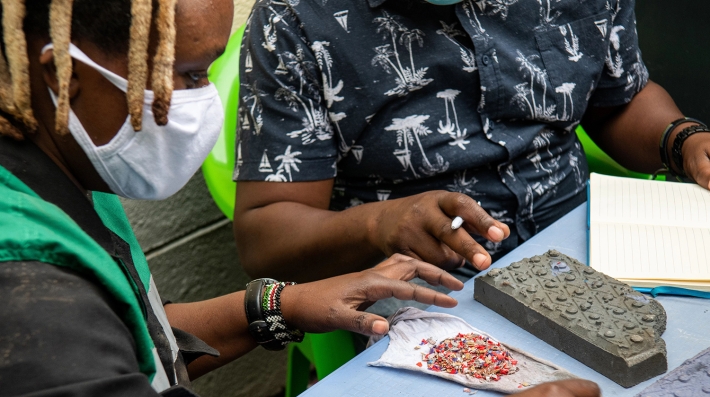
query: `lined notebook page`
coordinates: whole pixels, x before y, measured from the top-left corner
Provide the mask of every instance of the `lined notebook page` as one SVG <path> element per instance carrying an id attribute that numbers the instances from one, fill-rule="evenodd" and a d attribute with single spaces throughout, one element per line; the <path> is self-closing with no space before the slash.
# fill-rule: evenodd
<path id="1" fill-rule="evenodd" d="M 597 222 L 625 223 L 678 226 L 683 227 L 698 227 L 705 228 L 710 227 L 710 192 L 695 184 L 674 183 L 626 178 L 614 177 L 592 173 L 590 179 L 590 219 Z"/>
<path id="2" fill-rule="evenodd" d="M 675 280 L 682 281 L 710 281 L 710 221 L 710 192 L 696 185 L 621 178 L 592 174 L 590 181 L 590 265 L 596 269 L 619 279 Z"/>

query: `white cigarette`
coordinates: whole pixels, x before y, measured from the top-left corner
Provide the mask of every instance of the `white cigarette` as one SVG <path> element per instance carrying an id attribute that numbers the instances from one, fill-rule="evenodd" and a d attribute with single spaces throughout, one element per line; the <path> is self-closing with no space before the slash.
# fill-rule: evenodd
<path id="1" fill-rule="evenodd" d="M 463 223 L 463 219 L 459 216 L 456 216 L 453 220 L 451 224 L 451 228 L 452 230 L 456 230 L 461 227 Z"/>

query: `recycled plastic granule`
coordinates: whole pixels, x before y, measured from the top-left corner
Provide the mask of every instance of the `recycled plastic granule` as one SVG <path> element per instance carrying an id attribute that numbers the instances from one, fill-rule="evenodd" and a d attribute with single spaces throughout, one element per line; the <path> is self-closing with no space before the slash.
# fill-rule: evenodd
<path id="1" fill-rule="evenodd" d="M 488 381 L 498 381 L 503 376 L 517 372 L 517 360 L 513 359 L 509 351 L 497 341 L 492 340 L 486 336 L 474 333 L 463 334 L 459 332 L 455 337 L 446 339 L 437 344 L 432 338 L 422 339 L 420 346 L 428 345 L 428 352 L 422 352 L 422 362 L 426 363 L 428 369 L 432 371 L 468 375 Z"/>

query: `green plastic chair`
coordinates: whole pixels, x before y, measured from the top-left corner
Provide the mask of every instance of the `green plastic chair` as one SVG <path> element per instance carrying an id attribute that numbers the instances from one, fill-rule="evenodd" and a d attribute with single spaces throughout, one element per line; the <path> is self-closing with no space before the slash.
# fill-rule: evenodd
<path id="1" fill-rule="evenodd" d="M 579 126 L 576 131 L 578 138 L 582 144 L 589 167 L 589 171 L 609 175 L 642 179 L 652 179 L 652 175 L 631 171 L 623 167 L 610 157 L 600 148 L 594 143 L 581 126 Z M 658 179 L 665 180 L 662 174 Z"/>
<path id="2" fill-rule="evenodd" d="M 242 26 L 231 36 L 224 54 L 214 62 L 209 71 L 209 79 L 217 88 L 225 110 L 225 123 L 216 144 L 203 164 L 202 169 L 208 189 L 219 209 L 232 221 L 233 217 L 236 191 L 236 183 L 231 180 L 235 164 L 235 148 L 239 94 L 239 53 L 245 26 Z M 286 397 L 293 397 L 306 390 L 310 377 L 311 363 L 315 368 L 318 380 L 323 378 L 348 361 L 356 355 L 352 334 L 344 330 L 321 334 L 306 334 L 303 342 L 289 345 L 288 350 Z"/>
<path id="3" fill-rule="evenodd" d="M 310 378 L 310 364 L 314 363 L 317 379 L 321 380 L 344 364 L 356 355 L 352 333 L 340 330 L 322 334 L 308 334 L 300 344 L 289 344 L 288 349 L 288 364 L 285 397 L 295 397 L 307 389 Z"/>
<path id="4" fill-rule="evenodd" d="M 246 26 L 242 26 L 232 34 L 223 55 L 218 58 L 211 66 L 209 72 L 209 79 L 216 87 L 222 102 L 225 113 L 225 118 L 222 130 L 214 147 L 202 165 L 203 174 L 209 191 L 218 207 L 229 219 L 233 221 L 233 215 L 236 191 L 236 183 L 231 180 L 235 164 L 235 143 L 237 124 L 237 112 L 239 97 L 239 57 L 241 41 Z"/>

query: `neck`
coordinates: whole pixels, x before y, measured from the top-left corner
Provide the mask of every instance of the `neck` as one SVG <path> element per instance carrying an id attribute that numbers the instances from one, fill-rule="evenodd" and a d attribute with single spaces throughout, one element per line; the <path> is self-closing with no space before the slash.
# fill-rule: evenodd
<path id="1" fill-rule="evenodd" d="M 36 133 L 29 133 L 25 134 L 26 138 L 30 140 L 52 160 L 58 167 L 86 197 L 90 199 L 91 195 L 90 191 L 83 186 L 71 171 L 67 162 L 59 149 L 57 144 L 46 127 L 41 122 Z M 62 139 L 60 136 L 58 139 Z"/>

